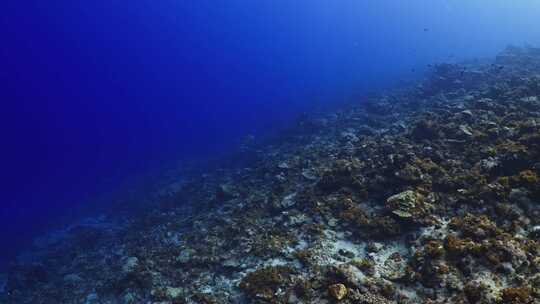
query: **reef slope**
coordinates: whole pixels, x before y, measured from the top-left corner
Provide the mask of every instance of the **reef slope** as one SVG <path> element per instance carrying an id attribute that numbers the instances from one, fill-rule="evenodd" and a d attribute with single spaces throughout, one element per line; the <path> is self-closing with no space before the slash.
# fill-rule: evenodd
<path id="1" fill-rule="evenodd" d="M 72 228 L 61 240 L 43 245 L 32 261 L 13 264 L 1 300 L 6 303 L 358 303 L 540 303 L 540 48 L 508 48 L 489 64 L 443 64 L 434 66 L 429 76 L 412 87 L 391 91 L 354 106 L 322 116 L 304 118 L 279 141 L 256 147 L 247 147 L 239 156 L 253 159 L 241 166 L 224 166 L 161 191 L 147 212 L 119 224 L 95 223 Z M 186 214 L 185 204 L 197 209 Z"/>

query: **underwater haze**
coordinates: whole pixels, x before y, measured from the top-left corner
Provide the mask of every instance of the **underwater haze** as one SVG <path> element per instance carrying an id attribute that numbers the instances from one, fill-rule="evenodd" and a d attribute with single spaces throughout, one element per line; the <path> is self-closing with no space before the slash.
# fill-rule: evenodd
<path id="1" fill-rule="evenodd" d="M 159 175 L 179 162 L 204 161 L 226 156 L 236 150 L 248 139 L 263 140 L 293 126 L 300 115 L 349 103 L 361 103 L 364 97 L 390 87 L 423 79 L 429 64 L 491 58 L 508 45 L 540 45 L 540 0 L 382 0 L 372 1 L 286 0 L 108 1 L 59 1 L 3 1 L 0 5 L 0 70 L 2 113 L 1 177 L 2 197 L 0 211 L 1 271 L 37 237 L 80 218 L 105 213 L 110 202 L 109 194 L 123 191 L 125 185 L 152 174 Z"/>

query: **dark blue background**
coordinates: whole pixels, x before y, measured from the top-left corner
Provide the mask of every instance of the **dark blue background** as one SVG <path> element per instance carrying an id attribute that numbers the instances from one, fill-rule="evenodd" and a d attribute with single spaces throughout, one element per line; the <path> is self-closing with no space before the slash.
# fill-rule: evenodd
<path id="1" fill-rule="evenodd" d="M 492 55 L 508 43 L 539 43 L 538 6 L 533 0 L 510 4 L 506 1 L 353 1 L 208 0 L 186 1 L 59 1 L 5 1 L 0 5 L 1 157 L 0 239 L 3 257 L 10 257 L 33 236 L 59 221 L 62 215 L 69 215 L 81 201 L 91 205 L 93 196 L 113 189 L 125 180 L 175 159 L 218 155 L 238 145 L 241 138 L 249 134 L 262 136 L 285 125 L 300 112 L 394 84 L 402 80 L 418 78 L 423 66 L 431 62 Z"/>

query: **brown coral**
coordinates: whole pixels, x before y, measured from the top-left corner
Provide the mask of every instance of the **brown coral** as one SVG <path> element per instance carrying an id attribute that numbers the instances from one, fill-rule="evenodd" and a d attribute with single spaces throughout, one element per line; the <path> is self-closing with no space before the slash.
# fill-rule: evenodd
<path id="1" fill-rule="evenodd" d="M 246 275 L 242 280 L 239 287 L 251 296 L 255 298 L 268 299 L 272 299 L 280 286 L 288 282 L 292 273 L 292 269 L 285 266 L 277 266 L 262 268 L 256 270 Z"/>
<path id="2" fill-rule="evenodd" d="M 502 291 L 502 303 L 507 304 L 523 304 L 532 303 L 533 300 L 531 295 L 531 291 L 529 288 L 525 287 L 514 287 L 510 288 L 507 288 Z"/>
<path id="3" fill-rule="evenodd" d="M 335 299 L 339 301 L 345 298 L 348 292 L 347 287 L 343 284 L 339 283 L 337 284 L 333 284 L 328 287 L 328 291 L 331 296 Z"/>

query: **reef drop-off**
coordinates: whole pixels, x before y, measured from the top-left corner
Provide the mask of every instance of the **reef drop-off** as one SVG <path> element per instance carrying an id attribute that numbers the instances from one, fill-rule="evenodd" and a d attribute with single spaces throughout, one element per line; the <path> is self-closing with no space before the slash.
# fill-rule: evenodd
<path id="1" fill-rule="evenodd" d="M 59 238 L 36 249 L 32 259 L 15 263 L 8 274 L 7 284 L 0 290 L 2 303 L 323 303 L 468 303 L 513 304 L 540 303 L 540 49 L 510 47 L 489 63 L 435 65 L 427 77 L 413 86 L 386 92 L 361 103 L 321 116 L 305 118 L 279 140 L 258 147 L 247 147 L 241 152 L 252 159 L 239 166 L 222 166 L 161 191 L 145 213 L 115 222 L 104 220 L 73 227 Z"/>

